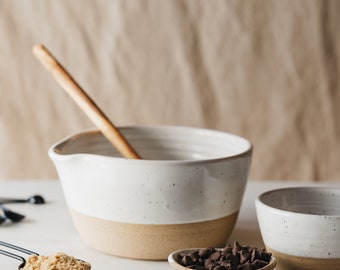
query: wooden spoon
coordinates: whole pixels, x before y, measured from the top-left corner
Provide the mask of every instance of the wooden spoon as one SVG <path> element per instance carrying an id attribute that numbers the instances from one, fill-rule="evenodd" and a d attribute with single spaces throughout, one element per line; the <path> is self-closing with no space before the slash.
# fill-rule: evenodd
<path id="1" fill-rule="evenodd" d="M 121 133 L 101 110 L 72 77 L 43 45 L 35 45 L 33 48 L 33 53 L 35 56 L 53 76 L 56 80 L 86 114 L 99 129 L 103 134 L 120 153 L 123 157 L 135 159 L 140 159 L 139 155 L 135 151 Z"/>

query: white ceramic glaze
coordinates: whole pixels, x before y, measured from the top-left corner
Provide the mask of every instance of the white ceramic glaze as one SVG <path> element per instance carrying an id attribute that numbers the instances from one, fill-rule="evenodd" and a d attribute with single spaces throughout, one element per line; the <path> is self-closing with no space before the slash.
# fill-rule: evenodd
<path id="1" fill-rule="evenodd" d="M 177 224 L 212 220 L 227 216 L 238 211 L 240 207 L 247 179 L 251 157 L 252 146 L 248 141 L 240 137 L 227 133 L 204 129 L 168 126 L 126 127 L 119 129 L 141 156 L 144 160 L 123 159 L 98 131 L 88 131 L 67 138 L 51 147 L 49 153 L 57 169 L 60 178 L 67 203 L 69 207 L 78 212 L 90 216 L 111 221 L 139 224 Z"/>
<path id="2" fill-rule="evenodd" d="M 306 187 L 293 188 L 273 190 L 260 195 L 256 202 L 256 210 L 262 236 L 266 246 L 271 249 L 281 253 L 306 258 L 321 258 L 328 259 L 340 258 L 340 189 L 336 188 Z"/>

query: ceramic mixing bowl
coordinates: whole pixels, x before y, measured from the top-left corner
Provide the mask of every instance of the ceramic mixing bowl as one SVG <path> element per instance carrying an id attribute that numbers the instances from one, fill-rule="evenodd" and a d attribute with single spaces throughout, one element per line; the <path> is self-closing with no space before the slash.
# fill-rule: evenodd
<path id="1" fill-rule="evenodd" d="M 297 269 L 302 270 L 316 270 L 325 269 L 340 270 L 340 188 L 306 187 L 299 187 L 297 188 L 289 188 L 270 191 L 260 195 L 256 202 L 256 210 L 262 236 L 267 249 L 271 252 L 278 262 L 278 270 L 293 270 Z"/>
<path id="2" fill-rule="evenodd" d="M 140 259 L 166 260 L 170 252 L 186 247 L 209 246 L 223 246 L 231 232 L 237 218 L 246 184 L 251 158 L 252 146 L 246 139 L 223 132 L 197 128 L 166 126 L 136 126 L 119 128 L 123 134 L 143 159 L 139 160 L 122 158 L 98 131 L 88 131 L 70 137 L 52 146 L 49 150 L 49 154 L 55 165 L 61 182 L 65 197 L 76 227 L 82 239 L 90 246 L 104 252 L 119 256 Z"/>

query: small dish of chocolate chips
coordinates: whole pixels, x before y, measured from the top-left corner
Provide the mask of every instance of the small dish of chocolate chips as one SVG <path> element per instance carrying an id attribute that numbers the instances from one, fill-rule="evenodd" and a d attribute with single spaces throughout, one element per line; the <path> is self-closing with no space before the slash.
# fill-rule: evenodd
<path id="1" fill-rule="evenodd" d="M 232 245 L 228 244 L 223 248 L 215 248 L 211 247 L 207 248 L 194 248 L 178 250 L 169 255 L 168 260 L 173 269 L 178 270 L 194 269 L 199 270 L 271 270 L 275 269 L 276 261 L 272 256 L 272 254 L 263 249 L 259 249 L 249 246 L 242 246 L 236 240 Z"/>

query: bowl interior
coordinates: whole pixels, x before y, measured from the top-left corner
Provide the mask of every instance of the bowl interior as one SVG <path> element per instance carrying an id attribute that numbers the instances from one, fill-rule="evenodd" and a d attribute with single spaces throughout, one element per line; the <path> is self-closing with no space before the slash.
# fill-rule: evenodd
<path id="1" fill-rule="evenodd" d="M 251 144 L 246 140 L 242 138 L 228 133 L 211 130 L 195 128 L 167 126 L 147 126 L 142 127 L 123 127 L 119 129 L 122 133 L 142 157 L 143 159 L 156 160 L 207 160 L 233 157 L 241 155 L 251 151 Z M 53 150 L 62 155 L 83 154 L 82 153 L 99 155 L 113 157 L 120 157 L 120 154 L 116 151 L 99 131 L 89 131 L 71 137 L 67 140 L 60 144 Z"/>
<path id="2" fill-rule="evenodd" d="M 340 189 L 334 188 L 310 187 L 300 187 L 298 188 L 293 188 L 281 189 L 267 192 L 261 195 L 259 199 L 262 203 L 270 207 L 286 211 L 304 214 L 321 215 L 340 215 Z"/>

